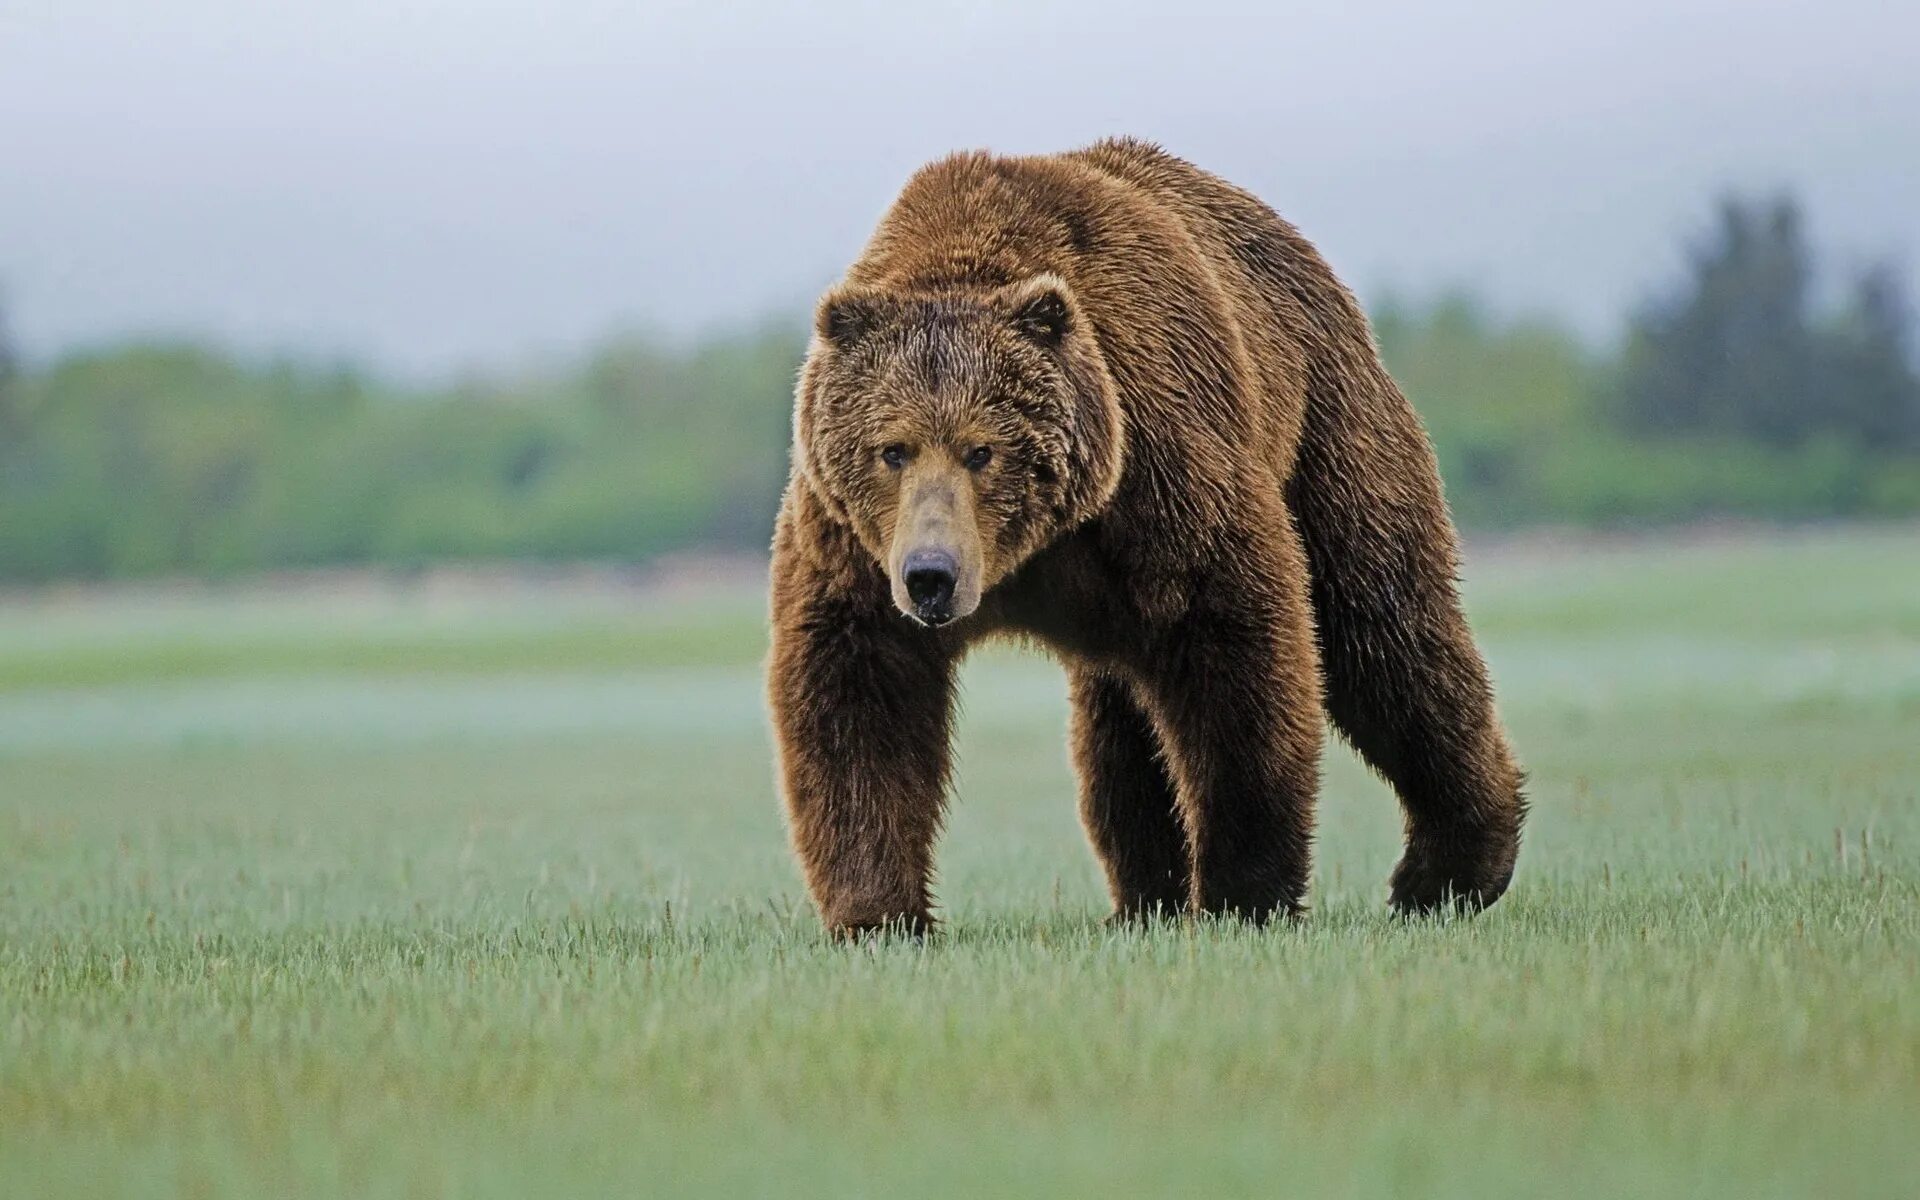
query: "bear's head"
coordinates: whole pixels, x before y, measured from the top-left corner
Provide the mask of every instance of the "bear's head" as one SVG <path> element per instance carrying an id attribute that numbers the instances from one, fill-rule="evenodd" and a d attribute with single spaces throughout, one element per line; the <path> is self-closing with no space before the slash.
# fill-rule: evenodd
<path id="1" fill-rule="evenodd" d="M 1119 483 L 1124 438 L 1120 408 L 1093 330 L 1064 279 L 1047 272 L 998 288 L 906 292 L 849 283 L 823 297 L 796 401 L 795 442 L 800 471 L 831 512 L 848 525 L 886 572 L 899 611 L 931 627 L 962 618 L 976 610 L 984 593 L 1061 534 L 1099 513 Z"/>

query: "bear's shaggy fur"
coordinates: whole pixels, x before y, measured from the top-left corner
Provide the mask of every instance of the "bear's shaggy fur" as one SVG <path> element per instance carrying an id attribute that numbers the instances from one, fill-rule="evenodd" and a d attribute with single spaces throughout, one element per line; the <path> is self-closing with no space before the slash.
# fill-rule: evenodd
<path id="1" fill-rule="evenodd" d="M 1408 846 L 1391 879 L 1391 902 L 1404 912 L 1490 904 L 1509 885 L 1525 809 L 1519 772 L 1496 720 L 1487 675 L 1456 600 L 1456 542 L 1423 426 L 1378 359 L 1363 312 L 1309 243 L 1255 197 L 1146 143 L 1113 139 L 1061 156 L 954 155 L 915 174 L 840 285 L 822 299 L 796 398 L 794 468 L 774 537 L 770 693 L 791 833 L 821 917 L 836 932 L 929 927 L 932 850 L 944 811 L 955 664 L 980 638 L 1004 633 L 1046 645 L 1068 669 L 1081 813 L 1121 916 L 1185 912 L 1263 917 L 1300 912 L 1308 881 L 1315 797 L 1326 717 L 1399 792 Z"/>

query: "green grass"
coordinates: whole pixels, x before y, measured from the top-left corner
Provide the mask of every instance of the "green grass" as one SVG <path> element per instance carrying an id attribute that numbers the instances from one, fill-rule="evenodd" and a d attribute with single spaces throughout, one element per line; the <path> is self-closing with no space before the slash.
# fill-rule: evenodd
<path id="1" fill-rule="evenodd" d="M 211 604 L 204 594 L 89 598 L 80 602 L 55 594 L 11 605 L 10 620 L 0 627 L 0 692 L 144 682 L 344 673 L 389 677 L 417 675 L 539 673 L 752 663 L 760 653 L 766 598 L 733 594 L 693 601 L 652 600 L 643 608 L 621 593 L 439 597 L 400 591 L 372 596 L 226 595 Z"/>
<path id="2" fill-rule="evenodd" d="M 1475 556 L 1467 571 L 1510 726 L 1534 777 L 1535 816 L 1514 891 L 1478 921 L 1397 924 L 1382 905 L 1398 834 L 1392 798 L 1341 750 L 1329 756 L 1313 916 L 1299 928 L 1106 930 L 1097 873 L 1075 825 L 1058 673 L 1042 661 L 993 653 L 968 667 L 959 788 L 941 862 L 947 929 L 930 943 L 836 947 L 819 934 L 785 851 L 761 706 L 757 596 L 657 605 L 364 601 L 352 608 L 255 595 L 0 605 L 0 1192 L 9 1195 L 1218 1195 L 1909 1195 L 1920 1162 L 1920 530 Z"/>

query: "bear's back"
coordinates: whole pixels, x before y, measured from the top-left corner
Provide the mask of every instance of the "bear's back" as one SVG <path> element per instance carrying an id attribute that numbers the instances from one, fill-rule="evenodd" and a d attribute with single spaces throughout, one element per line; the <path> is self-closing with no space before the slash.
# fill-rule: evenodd
<path id="1" fill-rule="evenodd" d="M 851 283 L 908 293 L 974 287 L 990 290 L 1047 271 L 1064 277 L 1092 316 L 1130 421 L 1138 433 L 1179 426 L 1188 440 L 1196 427 L 1213 429 L 1222 441 L 1253 448 L 1256 459 L 1285 475 L 1291 470 L 1315 360 L 1371 354 L 1370 335 L 1355 303 L 1310 244 L 1255 196 L 1149 143 L 1122 138 L 1055 155 L 999 156 L 980 151 L 958 153 L 923 167 L 908 182 L 847 274 Z"/>

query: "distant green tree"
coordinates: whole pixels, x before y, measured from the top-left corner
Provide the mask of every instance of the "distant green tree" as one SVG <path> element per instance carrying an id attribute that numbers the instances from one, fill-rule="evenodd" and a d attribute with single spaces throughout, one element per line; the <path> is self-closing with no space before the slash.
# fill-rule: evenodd
<path id="1" fill-rule="evenodd" d="M 582 364 L 549 374 L 476 378 L 446 389 L 397 389 L 340 366 L 251 361 L 203 345 L 131 343 L 65 356 L 14 381 L 17 434 L 0 436 L 0 580 L 131 576 L 167 572 L 206 574 L 339 563 L 379 563 L 405 568 L 448 559 L 643 559 L 691 547 L 765 548 L 782 484 L 793 373 L 803 345 L 795 327 L 779 324 L 675 347 L 640 337 L 613 341 Z"/>
<path id="2" fill-rule="evenodd" d="M 1910 343 L 1914 317 L 1896 273 L 1885 263 L 1870 268 L 1857 278 L 1848 303 L 1823 332 L 1825 391 L 1833 408 L 1833 415 L 1844 427 L 1857 432 L 1865 445 L 1880 449 L 1920 446 L 1920 379 L 1916 379 Z"/>
<path id="3" fill-rule="evenodd" d="M 1470 295 L 1454 292 L 1422 306 L 1389 296 L 1373 306 L 1373 325 L 1385 361 L 1429 429 L 1456 516 L 1467 525 L 1511 526 L 1541 519 L 1543 482 L 1570 448 L 1591 443 L 1600 422 L 1594 410 L 1597 370 L 1589 355 L 1568 331 L 1544 319 L 1505 321 L 1491 316 Z"/>
<path id="4" fill-rule="evenodd" d="M 1629 433 L 1656 436 L 1719 434 L 1784 449 L 1831 438 L 1879 450 L 1910 443 L 1920 432 L 1913 418 L 1920 391 L 1906 348 L 1907 314 L 1903 295 L 1891 270 L 1879 266 L 1861 278 L 1849 308 L 1825 320 L 1813 310 L 1816 269 L 1800 206 L 1790 195 L 1762 201 L 1723 198 L 1711 233 L 1691 249 L 1689 275 L 1682 287 L 1643 306 L 1632 319 L 1614 410 Z"/>
<path id="5" fill-rule="evenodd" d="M 24 433 L 25 418 L 20 380 L 19 356 L 13 342 L 7 317 L 5 292 L 0 288 L 0 463 L 8 457 L 8 447 L 18 446 Z"/>

